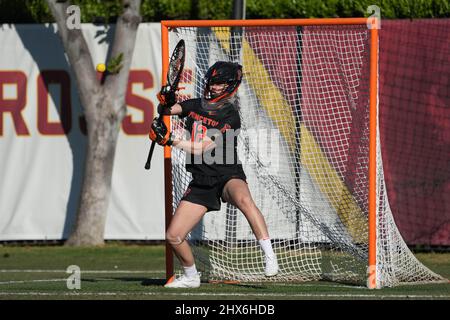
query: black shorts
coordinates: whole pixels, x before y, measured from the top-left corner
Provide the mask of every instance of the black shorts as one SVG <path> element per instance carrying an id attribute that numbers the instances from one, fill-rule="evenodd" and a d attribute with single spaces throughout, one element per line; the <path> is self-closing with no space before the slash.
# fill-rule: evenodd
<path id="1" fill-rule="evenodd" d="M 181 200 L 189 201 L 189 202 L 205 206 L 207 208 L 207 212 L 220 210 L 221 206 L 221 201 L 226 202 L 222 199 L 222 195 L 225 184 L 232 179 L 240 179 L 246 182 L 246 174 L 242 171 L 238 171 L 237 173 L 228 175 L 216 176 L 194 175 L 193 178 L 185 192 Z"/>

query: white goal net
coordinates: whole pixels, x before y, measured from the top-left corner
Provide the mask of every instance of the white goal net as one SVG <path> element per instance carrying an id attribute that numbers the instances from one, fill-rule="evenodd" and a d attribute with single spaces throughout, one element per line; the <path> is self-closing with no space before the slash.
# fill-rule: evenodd
<path id="1" fill-rule="evenodd" d="M 280 273 L 272 278 L 265 278 L 263 254 L 243 214 L 231 205 L 223 204 L 220 211 L 207 213 L 202 221 L 190 234 L 188 239 L 193 249 L 197 265 L 205 278 L 211 281 L 275 282 L 325 280 L 366 285 L 368 264 L 369 118 L 370 33 L 365 24 L 361 25 L 226 27 L 184 27 L 169 29 L 169 52 L 181 38 L 186 42 L 186 63 L 179 100 L 202 96 L 203 77 L 208 67 L 218 60 L 235 61 L 243 65 L 244 77 L 237 94 L 242 127 L 239 137 L 238 153 L 248 179 L 248 184 L 254 200 L 265 217 L 280 267 Z M 393 286 L 403 283 L 442 281 L 443 279 L 420 263 L 409 250 L 396 227 L 389 205 L 383 174 L 379 134 L 377 132 L 376 245 L 376 282 L 378 287 Z M 191 179 L 190 175 L 185 169 L 185 153 L 172 147 L 173 206 L 175 210 Z M 172 116 L 172 130 L 177 134 L 182 133 L 183 121 Z"/>

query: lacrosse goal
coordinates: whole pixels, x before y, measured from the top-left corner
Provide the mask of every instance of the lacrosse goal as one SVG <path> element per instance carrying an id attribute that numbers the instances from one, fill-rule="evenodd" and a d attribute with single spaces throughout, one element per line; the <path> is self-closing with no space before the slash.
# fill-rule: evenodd
<path id="1" fill-rule="evenodd" d="M 211 281 L 275 282 L 325 280 L 364 284 L 372 289 L 412 282 L 421 283 L 444 280 L 419 262 L 409 250 L 396 227 L 389 205 L 383 173 L 380 140 L 377 121 L 378 107 L 378 29 L 365 18 L 350 19 L 238 20 L 208 21 L 162 21 L 163 75 L 167 70 L 170 51 L 181 38 L 186 42 L 186 59 L 179 100 L 201 96 L 204 72 L 217 60 L 235 61 L 243 65 L 244 77 L 237 94 L 242 122 L 238 150 L 253 198 L 265 217 L 280 266 L 280 273 L 274 278 L 265 278 L 262 252 L 243 214 L 230 205 L 223 204 L 221 212 L 209 212 L 188 237 L 193 249 L 197 265 L 205 278 Z M 178 149 L 165 147 L 166 179 L 166 224 L 168 224 L 191 178 L 184 166 L 185 154 Z M 183 132 L 183 121 L 176 117 L 166 119 L 175 134 Z M 167 248 L 167 277 L 172 276 L 175 270 L 171 250 Z"/>

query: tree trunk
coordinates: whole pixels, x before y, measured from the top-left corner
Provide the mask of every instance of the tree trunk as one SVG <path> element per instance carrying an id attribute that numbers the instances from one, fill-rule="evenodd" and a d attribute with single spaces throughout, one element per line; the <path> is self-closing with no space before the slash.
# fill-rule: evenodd
<path id="1" fill-rule="evenodd" d="M 119 126 L 125 114 L 115 115 L 112 111 L 112 104 L 105 96 L 101 97 L 98 103 L 101 107 L 99 116 L 100 121 L 87 121 L 88 125 L 88 138 L 85 170 L 80 199 L 80 205 L 78 211 L 75 227 L 65 245 L 102 245 L 104 242 L 104 235 L 108 206 L 110 198 L 111 185 L 115 153 L 119 130 Z M 101 112 L 105 110 L 108 112 Z"/>
<path id="2" fill-rule="evenodd" d="M 115 58 L 124 56 L 116 72 L 106 75 L 101 84 L 97 79 L 94 65 L 85 40 L 81 31 L 76 29 L 70 30 L 66 27 L 67 9 L 70 5 L 70 1 L 60 2 L 53 0 L 46 0 L 58 25 L 58 31 L 63 43 L 70 64 L 74 72 L 81 101 L 87 124 L 87 135 L 88 139 L 85 170 L 78 212 L 74 229 L 66 242 L 67 245 L 102 245 L 104 241 L 104 235 L 107 211 L 110 198 L 115 151 L 121 122 L 126 114 L 125 98 L 131 61 L 133 53 L 137 31 L 141 18 L 139 12 L 140 0 L 122 0 L 122 13 L 117 22 L 110 57 Z"/>

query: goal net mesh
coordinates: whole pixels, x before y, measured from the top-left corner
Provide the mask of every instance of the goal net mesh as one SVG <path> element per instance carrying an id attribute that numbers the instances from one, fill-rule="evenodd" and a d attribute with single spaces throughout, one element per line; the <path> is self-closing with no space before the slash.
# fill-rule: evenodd
<path id="1" fill-rule="evenodd" d="M 244 77 L 237 94 L 237 102 L 242 124 L 238 140 L 238 155 L 248 179 L 248 185 L 255 203 L 264 215 L 280 268 L 279 275 L 269 278 L 265 278 L 263 253 L 244 215 L 232 205 L 223 203 L 220 212 L 208 212 L 188 237 L 196 259 L 196 264 L 205 279 L 212 281 L 275 282 L 325 280 L 359 284 L 367 282 L 368 254 L 369 70 L 369 52 L 370 34 L 366 25 L 330 26 L 280 27 L 247 27 L 177 28 L 169 30 L 169 47 L 170 53 L 180 39 L 184 39 L 186 44 L 186 63 L 180 86 L 185 87 L 180 92 L 179 101 L 202 96 L 205 71 L 217 60 L 234 61 L 243 65 Z M 384 181 L 379 136 L 377 132 L 377 283 L 379 287 L 394 286 L 400 283 L 442 281 L 441 277 L 422 265 L 409 250 L 396 227 L 389 205 Z M 173 206 L 175 211 L 191 179 L 190 173 L 185 170 L 186 153 L 176 148 L 172 148 Z M 172 131 L 179 136 L 184 136 L 184 119 L 172 116 Z"/>

